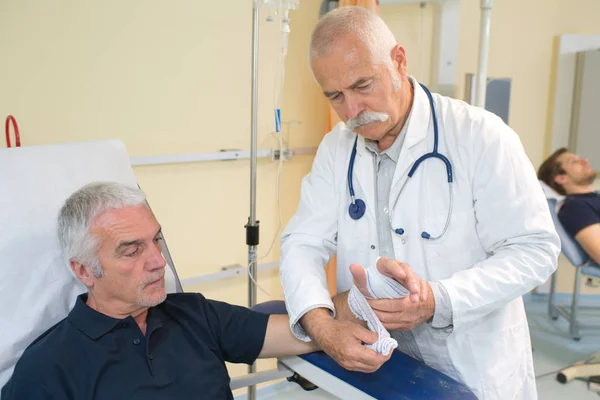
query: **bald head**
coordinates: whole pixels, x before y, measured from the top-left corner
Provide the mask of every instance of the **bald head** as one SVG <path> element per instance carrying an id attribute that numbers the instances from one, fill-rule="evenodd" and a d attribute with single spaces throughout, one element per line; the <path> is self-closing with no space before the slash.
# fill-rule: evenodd
<path id="1" fill-rule="evenodd" d="M 382 19 L 373 12 L 362 7 L 354 7 L 348 6 L 338 8 L 326 14 L 318 23 L 313 31 L 310 42 L 310 51 L 311 67 L 314 59 L 328 56 L 341 42 L 354 41 L 368 48 L 371 58 L 371 62 L 375 64 L 383 64 L 389 67 L 392 63 L 392 50 L 397 44 L 393 34 Z"/>

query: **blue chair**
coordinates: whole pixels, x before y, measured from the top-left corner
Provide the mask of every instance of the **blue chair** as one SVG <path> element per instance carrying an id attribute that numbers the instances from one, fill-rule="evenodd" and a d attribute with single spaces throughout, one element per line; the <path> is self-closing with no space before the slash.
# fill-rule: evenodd
<path id="1" fill-rule="evenodd" d="M 581 340 L 580 329 L 584 326 L 578 322 L 577 317 L 578 308 L 598 308 L 594 307 L 583 306 L 579 304 L 582 276 L 587 277 L 587 283 L 591 284 L 595 278 L 600 278 L 600 266 L 594 262 L 572 236 L 567 232 L 559 221 L 556 209 L 558 200 L 549 198 L 547 200 L 554 224 L 561 241 L 562 252 L 572 265 L 576 268 L 576 272 L 572 299 L 569 312 L 566 305 L 559 305 L 555 304 L 555 296 L 557 273 L 552 274 L 551 281 L 548 312 L 552 319 L 556 320 L 560 314 L 569 321 L 569 332 L 571 337 L 575 340 Z"/>

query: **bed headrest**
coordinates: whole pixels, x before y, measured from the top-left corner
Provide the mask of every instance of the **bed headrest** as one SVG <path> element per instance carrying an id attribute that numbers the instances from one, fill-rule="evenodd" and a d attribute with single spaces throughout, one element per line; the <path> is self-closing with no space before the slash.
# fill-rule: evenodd
<path id="1" fill-rule="evenodd" d="M 540 180 L 539 182 L 542 188 L 547 199 L 552 199 L 556 200 L 556 208 L 557 210 L 561 207 L 565 200 L 566 196 L 560 194 L 544 182 Z"/>
<path id="2" fill-rule="evenodd" d="M 65 317 L 71 309 L 78 294 L 85 292 L 85 288 L 71 273 L 59 250 L 56 233 L 58 211 L 68 196 L 86 184 L 95 181 L 115 181 L 134 186 L 138 186 L 124 144 L 116 140 L 42 146 L 0 149 L 0 234 L 0 389 L 9 378 L 16 362 L 26 347 L 43 332 Z M 175 285 L 173 273 L 167 268 L 167 291 L 174 292 Z"/>

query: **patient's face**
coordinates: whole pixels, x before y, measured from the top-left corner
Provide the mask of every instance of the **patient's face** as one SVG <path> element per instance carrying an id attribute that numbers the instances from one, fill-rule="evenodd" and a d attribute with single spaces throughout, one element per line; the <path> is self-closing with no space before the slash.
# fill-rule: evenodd
<path id="1" fill-rule="evenodd" d="M 596 177 L 597 173 L 590 165 L 587 159 L 578 156 L 570 152 L 565 152 L 558 157 L 557 160 L 565 172 L 566 177 L 572 184 L 579 185 L 587 185 L 593 183 Z"/>
<path id="2" fill-rule="evenodd" d="M 164 277 L 166 263 L 161 253 L 161 227 L 148 207 L 143 205 L 136 207 L 129 207 L 103 212 L 94 219 L 91 229 L 92 233 L 101 239 L 101 246 L 97 255 L 104 272 L 104 277 L 94 279 L 94 284 L 89 293 L 107 304 L 113 304 L 120 312 L 129 310 L 133 313 L 140 308 L 155 306 L 163 301 L 166 296 Z"/>

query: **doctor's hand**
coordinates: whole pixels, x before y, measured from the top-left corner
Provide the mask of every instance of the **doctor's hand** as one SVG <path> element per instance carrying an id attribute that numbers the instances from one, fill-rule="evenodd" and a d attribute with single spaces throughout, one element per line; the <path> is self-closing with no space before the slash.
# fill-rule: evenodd
<path id="1" fill-rule="evenodd" d="M 372 344 L 378 339 L 378 335 L 358 324 L 350 321 L 333 319 L 326 309 L 315 309 L 310 311 L 302 317 L 301 324 L 309 335 L 319 346 L 325 352 L 344 368 L 348 370 L 369 373 L 374 372 L 390 358 L 392 354 L 385 356 L 365 347 L 363 343 Z"/>
<path id="2" fill-rule="evenodd" d="M 409 330 L 433 318 L 435 307 L 435 301 L 431 287 L 427 281 L 423 280 L 414 273 L 409 265 L 382 256 L 377 263 L 377 267 L 380 273 L 397 281 L 410 291 L 410 295 L 397 299 L 368 299 L 369 303 L 386 329 L 391 330 Z M 352 265 L 351 269 L 355 284 L 363 294 L 369 294 L 366 288 L 366 273 L 359 265 Z"/>
<path id="3" fill-rule="evenodd" d="M 422 280 L 415 274 L 409 265 L 386 257 L 380 257 L 377 262 L 376 266 L 379 272 L 383 275 L 394 279 L 410 292 L 408 296 L 411 302 L 416 303 L 427 300 L 427 292 L 423 290 Z M 367 298 L 371 296 L 367 287 L 367 277 L 365 269 L 358 264 L 350 264 L 350 270 L 353 276 L 353 280 L 355 285 L 361 292 Z"/>

